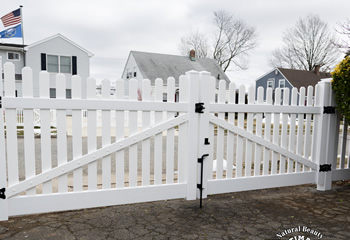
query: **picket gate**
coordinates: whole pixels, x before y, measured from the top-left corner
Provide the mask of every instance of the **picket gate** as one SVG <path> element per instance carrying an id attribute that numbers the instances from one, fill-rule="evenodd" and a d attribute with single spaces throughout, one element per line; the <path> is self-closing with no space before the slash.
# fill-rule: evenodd
<path id="1" fill-rule="evenodd" d="M 232 82 L 227 92 L 225 81 L 220 81 L 217 90 L 216 81 L 208 72 L 189 71 L 177 80 L 171 77 L 167 79 L 167 102 L 163 102 L 163 79 L 156 79 L 152 98 L 150 81 L 146 79 L 142 81 L 142 101 L 138 101 L 137 80 L 129 80 L 129 94 L 127 100 L 124 94 L 124 80 L 117 80 L 115 97 L 110 95 L 110 83 L 106 80 L 102 82 L 102 99 L 96 99 L 96 80 L 92 78 L 87 79 L 87 99 L 82 99 L 80 76 L 72 76 L 72 99 L 65 99 L 65 77 L 62 73 L 56 76 L 56 99 L 49 98 L 49 73 L 41 72 L 39 76 L 40 98 L 34 98 L 32 90 L 33 83 L 32 70 L 26 67 L 22 70 L 23 82 L 23 98 L 15 98 L 14 65 L 7 62 L 4 66 L 4 94 L 1 80 L 0 89 L 1 99 L 0 126 L 0 220 L 6 220 L 11 216 L 97 207 L 180 198 L 192 200 L 212 194 L 315 183 L 319 190 L 330 190 L 332 180 L 350 178 L 349 159 L 344 159 L 337 163 L 339 128 L 339 117 L 335 114 L 324 114 L 324 106 L 335 106 L 329 81 L 316 85 L 315 97 L 313 87 L 298 90 L 276 89 L 273 96 L 273 89 L 259 89 L 256 102 L 254 88 L 249 88 L 246 100 L 245 86 L 239 87 L 238 103 L 236 103 L 236 86 Z M 23 109 L 24 140 L 17 136 L 17 109 Z M 33 110 L 40 112 L 41 137 L 34 138 Z M 51 114 L 54 110 L 58 138 L 52 138 L 50 134 Z M 67 111 L 72 114 L 72 136 L 67 136 Z M 97 136 L 96 118 L 101 110 L 101 137 Z M 81 118 L 87 116 L 87 137 L 82 136 L 83 122 Z M 179 92 L 179 102 L 173 102 L 177 87 Z M 320 172 L 320 168 L 327 168 L 331 163 L 331 171 Z M 19 152 L 20 141 L 24 144 L 23 154 Z M 35 153 L 40 144 L 40 155 Z M 138 116 L 142 116 L 141 126 Z"/>

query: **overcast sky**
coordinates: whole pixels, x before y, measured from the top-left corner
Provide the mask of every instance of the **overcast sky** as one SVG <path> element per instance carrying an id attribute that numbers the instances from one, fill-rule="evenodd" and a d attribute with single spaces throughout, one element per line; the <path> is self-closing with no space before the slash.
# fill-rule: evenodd
<path id="1" fill-rule="evenodd" d="M 257 29 L 259 46 L 250 53 L 249 70 L 227 73 L 231 80 L 239 83 L 252 84 L 258 77 L 272 69 L 267 63 L 272 51 L 282 45 L 281 36 L 287 27 L 292 27 L 299 18 L 312 14 L 317 14 L 321 19 L 329 24 L 332 29 L 337 26 L 337 22 L 343 22 L 350 17 L 350 0 L 234 0 L 129 0 L 125 1 L 113 0 L 62 0 L 58 1 L 38 0 L 25 1 L 13 0 L 2 0 L 0 15 L 2 16 L 18 8 L 19 5 L 23 5 L 24 27 L 25 44 L 30 44 L 59 33 L 63 35 L 94 54 L 90 62 L 90 75 L 99 80 L 106 78 L 113 80 L 120 78 L 130 50 L 180 55 L 178 47 L 181 37 L 193 29 L 210 34 L 212 30 L 213 11 L 224 9 Z M 21 43 L 21 39 L 1 40 L 3 41 Z"/>

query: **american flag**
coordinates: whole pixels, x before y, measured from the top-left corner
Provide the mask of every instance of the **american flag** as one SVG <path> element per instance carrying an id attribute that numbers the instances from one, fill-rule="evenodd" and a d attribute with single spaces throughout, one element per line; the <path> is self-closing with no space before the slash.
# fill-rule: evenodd
<path id="1" fill-rule="evenodd" d="M 17 10 L 12 11 L 12 12 L 7 14 L 2 17 L 1 18 L 1 19 L 3 23 L 4 27 L 6 27 L 14 25 L 21 23 L 21 12 L 19 7 Z"/>

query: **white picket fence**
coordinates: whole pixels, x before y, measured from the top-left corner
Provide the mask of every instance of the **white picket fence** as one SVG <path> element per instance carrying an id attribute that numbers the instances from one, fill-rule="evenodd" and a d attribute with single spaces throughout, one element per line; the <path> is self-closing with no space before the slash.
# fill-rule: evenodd
<path id="1" fill-rule="evenodd" d="M 1 99 L 0 124 L 0 189 L 4 190 L 0 197 L 0 220 L 7 220 L 9 216 L 68 210 L 179 198 L 191 200 L 211 194 L 313 183 L 321 190 L 330 189 L 332 180 L 350 179 L 349 158 L 337 161 L 337 153 L 339 134 L 339 120 L 336 114 L 323 114 L 323 106 L 334 106 L 330 83 L 323 82 L 317 85 L 313 96 L 313 87 L 291 90 L 292 101 L 289 105 L 289 90 L 284 88 L 282 105 L 272 99 L 272 89 L 266 89 L 267 101 L 263 101 L 264 89 L 259 88 L 256 103 L 254 88 L 249 88 L 247 104 L 244 85 L 239 88 L 239 103 L 235 104 L 236 88 L 234 83 L 230 83 L 228 99 L 226 99 L 226 83 L 220 80 L 217 98 L 216 79 L 206 72 L 189 72 L 179 78 L 179 102 L 174 102 L 175 88 L 175 79 L 170 77 L 166 83 L 168 102 L 163 102 L 163 79 L 156 79 L 154 88 L 155 96 L 151 101 L 150 92 L 151 87 L 149 79 L 142 82 L 142 101 L 138 101 L 137 80 L 129 80 L 129 97 L 125 100 L 123 80 L 117 80 L 115 97 L 111 98 L 109 81 L 102 81 L 102 99 L 96 99 L 96 81 L 92 78 L 87 79 L 87 99 L 81 99 L 81 80 L 79 76 L 72 76 L 72 99 L 65 99 L 65 77 L 62 73 L 56 76 L 56 99 L 49 99 L 49 73 L 41 72 L 39 78 L 40 98 L 33 98 L 32 72 L 30 68 L 23 68 L 23 98 L 15 98 L 14 66 L 7 62 L 4 67 L 4 94 Z M 40 111 L 41 136 L 40 141 L 40 155 L 35 155 L 33 112 L 35 108 Z M 24 154 L 19 153 L 17 133 L 17 109 L 23 109 L 24 140 Z M 51 114 L 56 111 L 57 139 L 50 136 Z M 72 137 L 67 136 L 67 111 L 72 114 Z M 97 114 L 101 110 L 101 137 L 97 136 Z M 83 115 L 87 117 L 87 137 L 82 137 Z M 331 164 L 331 171 L 319 172 L 320 166 Z M 275 99 L 281 99 L 281 89 L 275 89 Z M 278 124 L 281 113 L 283 122 Z M 55 153 L 52 144 L 57 144 Z M 305 107 L 305 95 L 308 100 Z M 1 95 L 3 89 L 0 84 Z"/>

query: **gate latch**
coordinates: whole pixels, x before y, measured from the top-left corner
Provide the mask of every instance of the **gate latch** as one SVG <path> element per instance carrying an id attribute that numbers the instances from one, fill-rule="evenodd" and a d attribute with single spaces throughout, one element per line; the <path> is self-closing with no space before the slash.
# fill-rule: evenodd
<path id="1" fill-rule="evenodd" d="M 0 188 L 0 199 L 6 199 L 6 195 L 5 194 L 6 188 L 2 188 L 1 190 Z"/>
<path id="2" fill-rule="evenodd" d="M 204 104 L 205 103 L 200 102 L 199 103 L 195 103 L 195 112 L 198 113 L 204 113 L 203 110 L 205 109 Z"/>
<path id="3" fill-rule="evenodd" d="M 335 111 L 335 107 L 333 106 L 324 106 L 324 109 L 323 114 L 335 114 L 336 112 Z"/>
<path id="4" fill-rule="evenodd" d="M 0 110 L 2 107 L 2 96 L 0 96 Z"/>
<path id="5" fill-rule="evenodd" d="M 331 164 L 322 164 L 324 165 L 320 165 L 319 172 L 326 172 L 331 171 Z"/>

